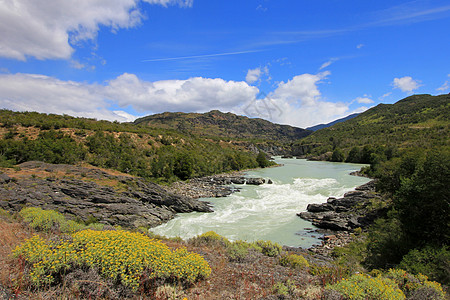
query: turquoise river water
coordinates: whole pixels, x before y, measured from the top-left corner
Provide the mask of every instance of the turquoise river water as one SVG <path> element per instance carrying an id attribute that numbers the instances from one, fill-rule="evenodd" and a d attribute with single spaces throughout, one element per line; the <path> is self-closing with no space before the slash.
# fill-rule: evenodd
<path id="1" fill-rule="evenodd" d="M 232 240 L 270 240 L 284 245 L 307 248 L 319 242 L 319 234 L 311 233 L 309 228 L 314 228 L 310 222 L 300 219 L 296 214 L 306 210 L 308 203 L 325 203 L 328 197 L 341 197 L 345 193 L 369 181 L 367 178 L 352 176 L 348 173 L 359 170 L 363 165 L 355 164 L 324 162 L 307 161 L 303 159 L 286 159 L 276 158 L 276 162 L 284 165 L 279 167 L 260 169 L 247 172 L 248 177 L 261 177 L 272 180 L 274 184 L 264 184 L 259 186 L 243 185 L 236 185 L 242 190 L 224 198 L 207 198 L 203 199 L 212 203 L 214 211 L 213 213 L 190 213 L 180 214 L 174 219 L 150 230 L 154 233 L 170 237 L 178 236 L 187 239 L 211 230 Z"/>

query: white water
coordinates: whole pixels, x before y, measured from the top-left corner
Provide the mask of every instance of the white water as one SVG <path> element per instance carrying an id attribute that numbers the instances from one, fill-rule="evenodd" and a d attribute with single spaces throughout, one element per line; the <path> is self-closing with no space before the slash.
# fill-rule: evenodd
<path id="1" fill-rule="evenodd" d="M 184 239 L 190 238 L 211 230 L 232 240 L 270 240 L 284 245 L 300 247 L 309 247 L 318 242 L 318 235 L 305 228 L 314 228 L 311 223 L 299 218 L 296 214 L 306 210 L 307 204 L 326 202 L 328 197 L 341 197 L 345 193 L 364 183 L 368 182 L 368 179 L 349 175 L 352 171 L 358 170 L 364 165 L 323 162 L 315 162 L 297 159 L 283 159 L 277 158 L 276 162 L 285 166 L 258 170 L 246 173 L 252 177 L 270 178 L 274 184 L 265 184 L 260 186 L 236 185 L 242 191 L 225 198 L 205 198 L 213 204 L 214 213 L 192 213 L 180 214 L 174 219 L 165 224 L 151 229 L 153 233 L 170 237 L 178 236 Z"/>

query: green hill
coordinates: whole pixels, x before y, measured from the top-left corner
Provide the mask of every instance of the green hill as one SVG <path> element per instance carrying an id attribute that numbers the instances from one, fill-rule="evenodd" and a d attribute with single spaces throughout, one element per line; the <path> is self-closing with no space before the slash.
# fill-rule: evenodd
<path id="1" fill-rule="evenodd" d="M 450 94 L 436 96 L 426 95 L 414 95 L 401 100 L 393 104 L 379 104 L 354 118 L 317 131 L 294 144 L 294 148 L 299 147 L 307 148 L 310 155 L 321 155 L 328 153 L 327 157 L 331 159 L 330 153 L 337 150 L 342 152 L 339 160 L 346 159 L 351 162 L 369 162 L 371 153 L 377 152 L 389 157 L 394 151 L 403 151 L 417 148 L 426 149 L 437 147 L 449 147 L 450 135 L 449 127 L 450 111 Z M 360 156 L 359 159 L 349 156 L 353 148 L 353 155 Z"/>
<path id="2" fill-rule="evenodd" d="M 95 166 L 112 169 L 152 179 L 158 181 L 171 181 L 203 176 L 235 170 L 257 167 L 261 165 L 257 158 L 257 151 L 250 151 L 243 146 L 238 145 L 217 139 L 213 140 L 194 136 L 179 131 L 162 128 L 153 128 L 137 124 L 123 124 L 116 122 L 98 121 L 93 119 L 77 118 L 65 115 L 45 114 L 33 112 L 15 112 L 7 110 L 0 110 L 0 167 L 8 167 L 28 161 L 36 160 L 58 164 L 62 163 L 67 164 L 89 163 Z"/>
<path id="3" fill-rule="evenodd" d="M 287 125 L 283 125 L 275 124 L 263 119 L 240 116 L 230 113 L 223 113 L 217 110 L 202 114 L 198 113 L 174 113 L 168 112 L 147 116 L 136 120 L 133 124 L 159 128 L 174 129 L 183 132 L 199 136 L 227 138 L 231 139 L 260 140 L 267 140 L 287 142 L 303 138 L 309 135 L 311 131 Z"/>

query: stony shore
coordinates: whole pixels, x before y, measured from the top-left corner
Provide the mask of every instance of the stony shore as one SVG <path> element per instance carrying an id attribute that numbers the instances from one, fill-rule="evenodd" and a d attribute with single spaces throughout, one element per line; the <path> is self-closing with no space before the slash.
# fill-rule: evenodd
<path id="1" fill-rule="evenodd" d="M 187 181 L 179 181 L 174 183 L 166 188 L 167 191 L 176 195 L 195 199 L 202 198 L 225 197 L 235 192 L 239 192 L 240 188 L 229 185 L 241 185 L 245 184 L 254 185 L 260 185 L 266 183 L 266 179 L 262 178 L 253 178 L 245 177 L 244 172 L 236 172 L 221 174 L 198 178 L 194 178 Z M 267 183 L 270 184 L 273 182 L 269 179 Z"/>
<path id="2" fill-rule="evenodd" d="M 373 223 L 376 218 L 385 213 L 384 205 L 373 206 L 374 203 L 381 203 L 384 201 L 381 195 L 375 191 L 376 181 L 371 181 L 358 187 L 353 191 L 348 192 L 341 198 L 329 197 L 326 203 L 316 204 L 308 204 L 306 212 L 301 212 L 297 214 L 301 218 L 309 221 L 318 228 L 316 231 L 324 236 L 321 244 L 309 248 L 312 252 L 326 256 L 330 254 L 335 247 L 341 247 L 352 241 L 352 233 L 358 228 L 365 229 Z"/>
<path id="3" fill-rule="evenodd" d="M 40 162 L 26 162 L 13 169 L 4 170 L 0 177 L 0 208 L 13 212 L 19 211 L 25 206 L 33 206 L 57 211 L 72 219 L 78 219 L 84 221 L 96 220 L 109 225 L 119 225 L 127 228 L 152 227 L 168 221 L 178 213 L 197 211 L 202 212 L 211 212 L 212 210 L 208 202 L 172 194 L 168 192 L 159 185 L 146 181 L 140 178 L 109 170 L 105 170 L 89 166 L 78 166 L 59 164 L 51 164 Z"/>

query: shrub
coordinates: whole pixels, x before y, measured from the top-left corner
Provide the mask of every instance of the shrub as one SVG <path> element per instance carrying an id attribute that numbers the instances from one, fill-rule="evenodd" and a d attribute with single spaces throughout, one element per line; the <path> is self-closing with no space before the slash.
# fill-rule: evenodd
<path id="1" fill-rule="evenodd" d="M 99 230 L 103 229 L 104 225 L 97 223 L 92 223 L 88 226 L 79 223 L 72 220 L 68 220 L 61 214 L 55 211 L 51 210 L 44 210 L 40 208 L 36 207 L 27 207 L 20 210 L 19 214 L 33 229 L 43 231 L 49 231 L 53 229 L 59 230 L 64 233 L 71 233 L 85 229 L 90 228 Z"/>
<path id="2" fill-rule="evenodd" d="M 227 255 L 230 261 L 239 262 L 243 262 L 246 257 L 248 254 L 248 249 L 249 249 L 251 245 L 244 241 L 240 241 L 240 240 L 232 243 L 226 248 Z"/>
<path id="3" fill-rule="evenodd" d="M 229 245 L 230 241 L 226 238 L 220 235 L 213 231 L 209 231 L 207 232 L 202 234 L 191 239 L 190 242 L 191 243 L 196 246 L 220 246 L 225 247 Z"/>
<path id="4" fill-rule="evenodd" d="M 387 300 L 404 299 L 406 298 L 403 292 L 398 287 L 394 281 L 380 276 L 376 277 L 372 277 L 364 274 L 356 274 L 333 285 L 328 286 L 327 288 L 338 292 L 344 297 L 346 298 L 362 300 Z"/>
<path id="5" fill-rule="evenodd" d="M 282 255 L 280 259 L 280 264 L 283 266 L 289 267 L 295 269 L 303 269 L 309 267 L 309 263 L 308 262 L 303 256 L 294 254 L 288 254 L 286 255 Z"/>
<path id="6" fill-rule="evenodd" d="M 31 266 L 29 277 L 36 286 L 55 282 L 55 277 L 60 275 L 65 270 L 79 266 L 97 269 L 102 276 L 121 283 L 135 290 L 142 284 L 150 280 L 160 279 L 164 280 L 173 279 L 190 284 L 201 278 L 210 276 L 211 270 L 207 262 L 198 254 L 189 252 L 184 248 L 180 248 L 172 252 L 166 245 L 159 241 L 153 240 L 142 234 L 120 230 L 114 231 L 103 231 L 83 230 L 72 235 L 73 240 L 47 241 L 37 236 L 28 240 L 13 251 L 13 255 L 23 257 Z"/>
<path id="7" fill-rule="evenodd" d="M 385 276 L 396 282 L 399 287 L 408 297 L 408 298 L 413 297 L 415 300 L 420 298 L 414 298 L 413 295 L 416 297 L 421 294 L 426 294 L 435 295 L 425 299 L 444 299 L 445 294 L 440 284 L 433 281 L 429 281 L 427 276 L 421 274 L 415 275 L 409 273 L 404 270 L 400 269 L 389 269 Z"/>
<path id="8" fill-rule="evenodd" d="M 427 246 L 422 249 L 414 249 L 408 252 L 408 254 L 404 256 L 398 267 L 414 274 L 418 274 L 421 273 L 427 275 L 430 279 L 438 281 L 448 285 L 450 284 L 450 251 L 448 246 L 444 246 L 440 248 L 436 248 L 431 246 Z"/>
<path id="9" fill-rule="evenodd" d="M 261 248 L 261 250 L 260 252 L 265 255 L 271 257 L 275 257 L 281 254 L 282 248 L 278 243 L 276 243 L 269 241 L 262 241 L 260 240 L 253 243 L 257 248 Z"/>

